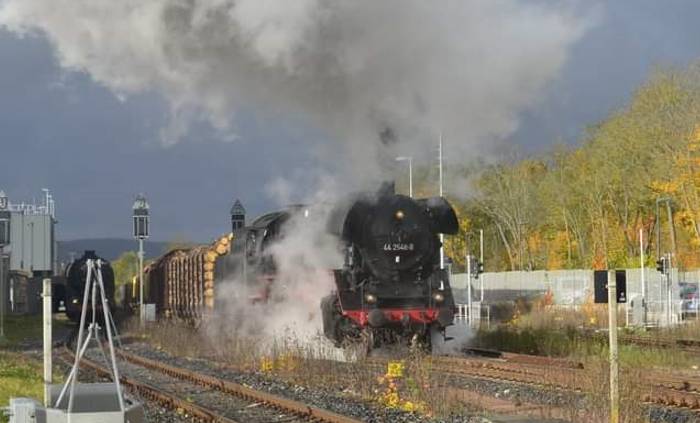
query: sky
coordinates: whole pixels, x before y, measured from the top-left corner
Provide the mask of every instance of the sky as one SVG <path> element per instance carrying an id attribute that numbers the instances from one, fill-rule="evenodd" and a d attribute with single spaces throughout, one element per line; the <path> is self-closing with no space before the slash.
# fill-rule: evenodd
<path id="1" fill-rule="evenodd" d="M 362 151 L 336 149 L 333 139 L 338 132 L 365 123 L 349 115 L 350 123 L 326 124 L 351 110 L 354 103 L 342 104 L 335 115 L 323 111 L 346 98 L 330 93 L 328 105 L 304 98 L 309 85 L 297 84 L 304 74 L 279 89 L 279 108 L 274 88 L 262 96 L 263 82 L 258 86 L 241 77 L 230 77 L 237 91 L 226 92 L 226 75 L 219 85 L 193 84 L 186 96 L 173 88 L 142 78 L 147 73 L 123 72 L 123 80 L 108 72 L 130 58 L 110 56 L 98 65 L 89 61 L 96 53 L 77 55 L 85 50 L 71 50 L 71 38 L 45 17 L 43 28 L 26 33 L 5 25 L 0 32 L 0 186 L 14 202 L 40 200 L 42 188 L 50 188 L 57 202 L 58 239 L 130 237 L 131 207 L 135 194 L 145 192 L 152 207 L 152 239 L 206 241 L 229 230 L 229 207 L 238 197 L 252 216 L 291 201 L 301 201 L 318 176 L 348 171 L 356 160 L 367 160 Z M 487 40 L 465 40 L 471 50 L 483 47 L 484 57 L 514 61 L 503 68 L 527 75 L 545 69 L 535 80 L 505 74 L 489 79 L 478 73 L 443 98 L 424 100 L 450 108 L 474 92 L 477 99 L 480 80 L 495 95 L 492 107 L 484 103 L 480 122 L 502 112 L 504 117 L 492 125 L 469 132 L 446 118 L 445 123 L 453 132 L 482 140 L 463 148 L 447 135 L 444 148 L 457 160 L 475 154 L 492 155 L 486 145 L 493 139 L 529 152 L 543 151 L 556 142 L 576 143 L 585 127 L 594 124 L 627 102 L 633 90 L 659 66 L 683 66 L 700 58 L 700 29 L 694 19 L 700 15 L 700 3 L 693 1 L 640 1 L 602 2 L 570 11 L 572 26 L 580 24 L 570 35 L 556 28 L 522 48 L 522 54 L 504 44 L 494 44 L 492 33 Z M 553 32 L 563 40 L 543 56 L 537 50 Z M 376 75 L 359 73 L 357 78 L 344 80 L 348 87 L 360 87 Z M 502 9 L 486 11 L 479 19 L 499 19 L 510 2 L 502 2 Z M 405 84 L 392 86 L 392 90 L 424 80 L 418 65 Z M 193 118 L 185 113 L 193 107 L 208 114 L 206 119 Z M 277 55 L 272 38 L 255 39 Z M 479 115 L 480 110 L 465 102 L 466 114 Z M 257 17 L 252 11 L 235 18 L 247 22 Z M 457 30 L 449 33 L 448 42 L 460 43 Z M 515 23 L 513 28 L 530 33 L 538 30 Z M 557 8 L 554 2 L 538 1 L 539 8 Z M 459 71 L 474 64 L 445 65 Z M 16 0 L 0 0 L 0 6 L 12 7 Z M 533 19 L 552 20 L 540 10 Z M 39 8 L 48 2 L 25 0 Z M 366 20 L 360 12 L 352 11 L 360 23 Z M 511 97 L 511 93 L 523 89 L 523 97 Z M 405 126 L 397 126 L 402 137 L 408 132 Z M 294 107 L 295 98 L 301 103 L 301 113 Z M 176 134 L 164 142 L 164 132 Z M 280 55 L 275 60 L 298 60 Z M 135 64 L 148 70 L 149 62 Z M 97 44 L 97 50 L 110 47 Z M 177 125 L 186 122 L 185 131 Z M 503 81 L 503 92 L 496 91 Z M 184 102 L 187 107 L 173 109 Z"/>

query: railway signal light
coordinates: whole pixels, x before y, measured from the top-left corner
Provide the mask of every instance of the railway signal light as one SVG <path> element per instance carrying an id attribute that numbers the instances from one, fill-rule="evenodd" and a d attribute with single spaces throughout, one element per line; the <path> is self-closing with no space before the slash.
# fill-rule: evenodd
<path id="1" fill-rule="evenodd" d="M 594 303 L 608 303 L 609 298 L 608 293 L 610 279 L 609 270 L 594 270 Z M 617 303 L 627 303 L 626 280 L 626 270 L 616 270 L 614 275 L 615 297 Z"/>
<path id="2" fill-rule="evenodd" d="M 134 238 L 141 240 L 149 238 L 149 206 L 143 193 L 137 196 L 133 206 L 133 234 Z"/>
<path id="3" fill-rule="evenodd" d="M 663 257 L 656 261 L 657 267 L 656 265 L 656 270 L 663 274 L 665 274 L 668 272 L 668 268 L 667 259 L 664 255 Z"/>
<path id="4" fill-rule="evenodd" d="M 9 212 L 4 212 L 0 211 L 0 248 L 10 244 L 10 217 Z"/>
<path id="5" fill-rule="evenodd" d="M 475 256 L 469 256 L 469 265 L 470 273 L 473 278 L 478 278 L 479 275 L 484 272 L 484 268 L 483 263 L 478 260 Z"/>
<path id="6" fill-rule="evenodd" d="M 139 243 L 139 302 L 140 320 L 141 330 L 145 327 L 144 291 L 143 262 L 144 258 L 143 241 L 149 237 L 149 211 L 150 207 L 144 195 L 140 193 L 136 198 L 132 208 L 133 212 L 133 234 Z"/>

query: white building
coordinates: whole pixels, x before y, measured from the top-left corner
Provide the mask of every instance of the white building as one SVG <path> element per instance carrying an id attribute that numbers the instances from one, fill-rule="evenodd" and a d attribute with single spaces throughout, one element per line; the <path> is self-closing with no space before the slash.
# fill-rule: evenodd
<path id="1" fill-rule="evenodd" d="M 52 276 L 56 268 L 56 249 L 55 226 L 57 222 L 55 218 L 55 204 L 49 192 L 46 189 L 42 206 L 30 203 L 14 203 L 0 190 L 0 218 L 9 219 L 10 223 L 10 243 L 4 247 L 4 254 L 9 256 L 9 272 L 17 272 L 32 276 Z"/>
<path id="2" fill-rule="evenodd" d="M 55 234 L 55 226 L 57 222 L 55 215 L 55 203 L 48 190 L 44 190 L 43 201 L 38 205 L 33 202 L 12 202 L 1 189 L 0 192 L 0 220 L 9 221 L 9 242 L 1 251 L 0 258 L 3 262 L 0 268 L 4 271 L 4 275 L 0 275 L 0 280 L 4 280 L 5 294 L 0 297 L 9 300 L 5 307 L 9 312 L 31 312 L 38 304 L 34 297 L 40 288 L 40 278 L 53 276 L 57 269 L 57 246 Z"/>

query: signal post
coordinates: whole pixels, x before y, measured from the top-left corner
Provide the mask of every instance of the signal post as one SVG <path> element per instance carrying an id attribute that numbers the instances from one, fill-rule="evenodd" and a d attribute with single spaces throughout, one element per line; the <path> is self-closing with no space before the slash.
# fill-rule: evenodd
<path id="1" fill-rule="evenodd" d="M 617 291 L 616 278 L 616 270 L 607 271 L 608 281 L 608 298 L 609 320 L 609 336 L 610 358 L 610 423 L 619 423 L 619 380 L 618 382 L 619 371 L 618 367 L 619 361 L 617 335 L 617 300 L 616 295 Z"/>
<path id="2" fill-rule="evenodd" d="M 609 315 L 609 348 L 610 352 L 609 357 L 610 381 L 610 417 L 609 421 L 612 423 L 619 423 L 619 361 L 617 331 L 617 303 L 626 303 L 626 272 L 623 270 L 598 270 L 594 272 L 594 299 L 595 303 L 607 303 Z"/>

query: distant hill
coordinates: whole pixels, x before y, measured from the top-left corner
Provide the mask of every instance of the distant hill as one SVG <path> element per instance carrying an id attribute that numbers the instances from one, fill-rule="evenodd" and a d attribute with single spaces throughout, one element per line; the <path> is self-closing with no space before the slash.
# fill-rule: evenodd
<path id="1" fill-rule="evenodd" d="M 67 241 L 58 241 L 58 262 L 65 262 L 71 261 L 71 252 L 76 257 L 80 257 L 85 250 L 95 250 L 98 255 L 108 260 L 112 261 L 116 259 L 123 253 L 129 251 L 138 251 L 138 242 L 132 239 L 105 238 L 103 239 L 82 239 Z M 157 257 L 164 253 L 169 243 L 165 242 L 160 242 L 144 241 L 145 258 L 148 259 Z"/>

